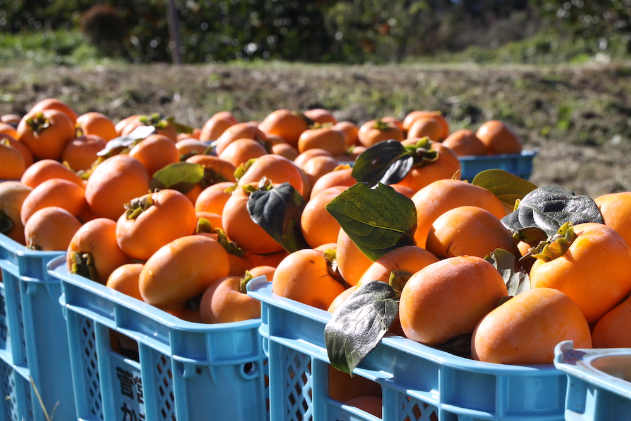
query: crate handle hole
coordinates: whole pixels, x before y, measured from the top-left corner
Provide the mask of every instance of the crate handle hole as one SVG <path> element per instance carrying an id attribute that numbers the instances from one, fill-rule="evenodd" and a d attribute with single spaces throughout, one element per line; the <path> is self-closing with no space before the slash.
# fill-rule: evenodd
<path id="1" fill-rule="evenodd" d="M 256 362 L 246 362 L 248 363 L 244 363 L 241 367 L 241 373 L 244 378 L 248 379 L 252 379 L 257 377 L 258 375 L 258 371 L 257 367 Z"/>

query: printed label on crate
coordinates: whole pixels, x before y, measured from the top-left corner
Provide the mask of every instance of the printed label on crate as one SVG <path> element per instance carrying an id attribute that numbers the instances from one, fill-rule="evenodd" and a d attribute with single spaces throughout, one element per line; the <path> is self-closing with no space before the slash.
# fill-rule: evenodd
<path id="1" fill-rule="evenodd" d="M 120 361 L 113 360 L 114 375 L 113 380 L 115 392 L 115 402 L 117 410 L 117 420 L 124 421 L 138 421 L 145 420 L 144 396 L 140 369 L 124 361 Z"/>
<path id="2" fill-rule="evenodd" d="M 7 349 L 9 341 L 9 331 L 7 323 L 6 303 L 4 295 L 4 288 L 0 297 L 0 349 Z"/>

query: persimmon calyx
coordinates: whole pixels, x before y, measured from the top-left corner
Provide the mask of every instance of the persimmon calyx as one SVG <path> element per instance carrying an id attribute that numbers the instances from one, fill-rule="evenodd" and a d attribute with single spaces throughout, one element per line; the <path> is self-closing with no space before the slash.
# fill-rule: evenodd
<path id="1" fill-rule="evenodd" d="M 149 126 L 153 126 L 157 129 L 163 129 L 167 127 L 169 123 L 160 113 L 154 113 L 148 116 L 146 115 L 140 116 L 139 121 L 144 125 Z"/>
<path id="2" fill-rule="evenodd" d="M 187 159 L 197 155 L 203 154 L 198 151 L 198 150 L 195 149 L 185 154 L 180 154 L 180 162 L 185 162 Z"/>
<path id="3" fill-rule="evenodd" d="M 31 130 L 37 135 L 50 126 L 50 121 L 44 117 L 43 113 L 38 113 L 34 116 L 26 119 L 26 123 Z"/>
<path id="4" fill-rule="evenodd" d="M 0 233 L 5 234 L 7 234 L 14 226 L 14 224 L 10 217 L 6 214 L 4 210 L 0 210 Z"/>
<path id="5" fill-rule="evenodd" d="M 388 130 L 391 128 L 390 124 L 381 120 L 382 119 L 376 119 L 372 127 L 372 128 L 383 131 Z"/>
<path id="6" fill-rule="evenodd" d="M 327 249 L 322 253 L 324 258 L 327 260 L 327 269 L 329 276 L 330 276 L 341 284 L 345 286 L 346 288 L 350 287 L 343 278 L 340 272 L 339 273 L 339 268 L 337 258 L 337 253 L 335 249 Z"/>
<path id="7" fill-rule="evenodd" d="M 205 233 L 213 233 L 213 228 L 211 223 L 207 219 L 202 217 L 198 219 L 196 226 L 195 232 L 196 234 Z"/>
<path id="8" fill-rule="evenodd" d="M 75 137 L 79 137 L 84 136 L 85 133 L 84 132 L 80 124 L 77 123 L 75 126 Z"/>
<path id="9" fill-rule="evenodd" d="M 291 112 L 294 115 L 300 117 L 304 120 L 308 127 L 311 126 L 315 124 L 315 121 L 306 116 L 305 114 L 299 111 L 295 110 Z"/>
<path id="10" fill-rule="evenodd" d="M 212 168 L 203 166 L 204 176 L 200 182 L 200 186 L 204 189 L 212 185 L 220 183 L 230 181 L 224 177 L 219 173 Z"/>
<path id="11" fill-rule="evenodd" d="M 567 222 L 562 226 L 561 226 L 556 234 L 552 236 L 546 241 L 540 242 L 535 248 L 530 251 L 531 256 L 547 262 L 551 261 L 564 255 L 578 236 L 574 231 L 572 223 Z"/>
<path id="12" fill-rule="evenodd" d="M 411 272 L 400 270 L 393 270 L 390 275 L 388 283 L 397 293 L 399 296 L 402 291 L 405 285 L 410 278 L 413 274 Z"/>
<path id="13" fill-rule="evenodd" d="M 239 286 L 239 291 L 244 294 L 247 294 L 247 284 L 254 278 L 250 271 L 246 270 L 245 275 L 240 281 Z"/>
<path id="14" fill-rule="evenodd" d="M 154 203 L 153 194 L 148 194 L 137 198 L 133 199 L 128 203 L 124 205 L 125 211 L 126 219 L 136 219 L 143 212 L 150 208 Z"/>
<path id="15" fill-rule="evenodd" d="M 409 145 L 405 147 L 408 152 L 414 157 L 414 163 L 412 168 L 418 168 L 432 163 L 436 161 L 439 157 L 439 152 L 431 149 L 432 143 L 428 136 L 420 139 L 413 145 Z"/>
<path id="16" fill-rule="evenodd" d="M 329 122 L 323 123 L 314 122 L 314 123 L 308 126 L 308 127 L 310 130 L 314 130 L 324 128 L 331 128 L 333 127 L 333 123 Z"/>
<path id="17" fill-rule="evenodd" d="M 246 251 L 239 247 L 236 242 L 229 240 L 224 230 L 220 228 L 214 228 L 211 232 L 218 235 L 217 240 L 222 246 L 227 253 L 232 254 L 236 256 L 241 257 L 246 254 Z"/>
<path id="18" fill-rule="evenodd" d="M 334 171 L 346 169 L 350 169 L 352 167 L 348 164 L 341 164 L 337 166 L 332 170 Z"/>
<path id="19" fill-rule="evenodd" d="M 11 146 L 9 140 L 6 138 L 5 138 L 1 140 L 0 143 L 1 144 L 4 146 Z"/>
<path id="20" fill-rule="evenodd" d="M 30 250 L 40 251 L 42 249 L 41 248 L 37 242 L 36 238 L 33 237 L 33 236 L 26 239 L 26 248 Z"/>
<path id="21" fill-rule="evenodd" d="M 82 276 L 91 280 L 97 282 L 97 274 L 96 269 L 92 255 L 90 253 L 72 252 L 71 251 L 70 256 L 72 261 L 72 265 L 71 272 L 78 275 Z"/>
<path id="22" fill-rule="evenodd" d="M 245 174 L 249 168 L 253 165 L 257 158 L 253 158 L 244 163 L 240 164 L 237 168 L 234 173 L 235 178 L 237 181 L 245 175 Z"/>

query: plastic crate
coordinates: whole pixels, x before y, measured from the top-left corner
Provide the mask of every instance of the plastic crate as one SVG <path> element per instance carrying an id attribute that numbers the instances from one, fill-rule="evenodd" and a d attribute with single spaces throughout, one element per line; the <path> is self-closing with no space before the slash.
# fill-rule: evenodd
<path id="1" fill-rule="evenodd" d="M 354 374 L 378 383 L 382 389 L 383 421 L 456 421 L 500 420 L 505 421 L 539 420 L 543 421 L 564 420 L 566 377 L 551 364 L 536 366 L 512 366 L 478 362 L 449 354 L 398 336 L 384 337 L 372 353 L 354 370 Z M 260 332 L 264 339 L 264 348 L 269 358 L 271 419 L 275 421 L 322 420 L 351 421 L 366 420 L 377 421 L 376 417 L 331 398 L 328 392 L 328 375 L 329 363 L 324 341 L 324 327 L 331 317 L 329 313 L 273 294 L 271 283 L 256 279 L 248 284 L 248 294 L 262 301 L 262 320 Z"/>
<path id="2" fill-rule="evenodd" d="M 78 415 L 81 420 L 147 420 L 192 421 L 197 420 L 220 421 L 267 420 L 266 359 L 258 333 L 259 319 L 241 322 L 211 325 L 187 322 L 133 298 L 69 272 L 64 257 L 51 261 L 48 267 L 51 275 L 61 280 L 63 293 L 60 302 L 65 310 Z"/>
<path id="3" fill-rule="evenodd" d="M 631 420 L 631 348 L 615 349 L 596 349 L 574 350 L 572 340 L 559 343 L 555 350 L 555 365 L 558 369 L 567 374 L 568 379 L 566 409 L 565 415 L 567 421 L 598 421 Z"/>
<path id="4" fill-rule="evenodd" d="M 58 301 L 61 294 L 60 282 L 47 274 L 46 265 L 52 259 L 64 254 L 60 252 L 44 252 L 30 250 L 4 235 L 0 235 L 0 265 L 3 281 L 0 286 L 0 396 L 5 398 L 0 406 L 0 420 L 23 421 L 45 421 L 46 416 L 32 386 L 36 387 L 47 413 L 56 420 L 68 420 L 76 418 L 66 324 Z"/>
<path id="5" fill-rule="evenodd" d="M 503 170 L 527 180 L 531 176 L 533 169 L 533 159 L 538 154 L 538 150 L 533 150 L 529 151 L 524 151 L 519 154 L 490 155 L 484 156 L 467 156 L 459 157 L 461 165 L 461 179 L 471 181 L 479 172 L 491 169 L 499 169 Z"/>

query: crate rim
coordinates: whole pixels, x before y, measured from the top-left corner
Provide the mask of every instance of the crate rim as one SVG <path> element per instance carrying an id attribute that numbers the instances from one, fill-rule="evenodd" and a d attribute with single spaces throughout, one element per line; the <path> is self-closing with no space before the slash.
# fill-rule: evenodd
<path id="1" fill-rule="evenodd" d="M 21 257 L 35 257 L 39 258 L 44 257 L 54 257 L 59 256 L 66 253 L 63 251 L 48 251 L 32 250 L 10 238 L 4 234 L 0 234 L 0 245 L 12 252 Z"/>
<path id="2" fill-rule="evenodd" d="M 631 382 L 626 381 L 599 370 L 592 366 L 592 362 L 601 358 L 612 356 L 627 356 L 631 357 L 631 348 L 585 349 L 573 349 L 573 341 L 562 341 L 555 348 L 555 357 L 554 364 L 560 371 L 575 377 L 594 385 L 631 400 Z"/>
<path id="3" fill-rule="evenodd" d="M 459 357 L 400 336 L 387 336 L 381 339 L 381 344 L 406 352 L 445 366 L 467 371 L 473 371 L 478 373 L 505 376 L 558 376 L 559 372 L 553 364 L 531 365 L 512 365 L 481 362 Z M 326 323 L 331 319 L 332 315 L 326 311 L 315 308 L 291 299 L 278 296 L 271 291 L 273 285 L 263 279 L 256 278 L 249 282 L 247 286 L 248 294 L 267 304 L 284 307 L 299 315 L 319 322 Z M 268 337 L 271 335 L 262 329 L 261 335 Z"/>
<path id="4" fill-rule="evenodd" d="M 531 150 L 525 150 L 520 153 L 516 154 L 506 154 L 484 155 L 475 155 L 459 156 L 458 159 L 462 161 L 472 161 L 485 159 L 488 160 L 492 160 L 507 159 L 527 157 L 534 157 L 538 155 L 539 147 Z"/>
<path id="5" fill-rule="evenodd" d="M 261 319 L 254 319 L 238 322 L 234 322 L 215 324 L 196 323 L 183 320 L 179 318 L 146 303 L 80 276 L 69 272 L 66 267 L 66 256 L 59 256 L 48 263 L 47 268 L 50 275 L 60 280 L 62 287 L 67 283 L 104 297 L 116 304 L 141 313 L 153 320 L 171 329 L 188 332 L 197 333 L 209 333 L 222 331 L 245 330 L 259 326 Z M 79 308 L 71 303 L 65 302 L 64 307 Z M 266 281 L 265 277 L 261 276 L 260 279 Z"/>

